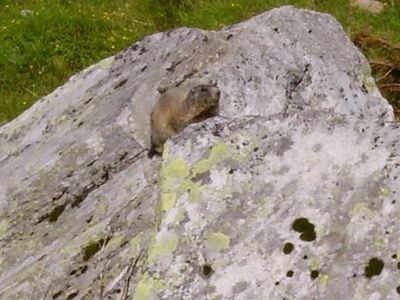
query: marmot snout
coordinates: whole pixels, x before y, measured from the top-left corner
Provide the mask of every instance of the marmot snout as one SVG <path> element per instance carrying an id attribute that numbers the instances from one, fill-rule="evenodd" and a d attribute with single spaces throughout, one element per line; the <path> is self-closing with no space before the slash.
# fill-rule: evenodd
<path id="1" fill-rule="evenodd" d="M 172 136 L 180 132 L 187 126 L 192 123 L 200 122 L 210 117 L 218 115 L 220 92 L 216 86 L 210 85 L 199 85 L 194 87 L 178 87 L 167 90 L 161 97 L 153 109 L 151 116 L 151 147 L 148 154 L 150 158 L 155 154 L 160 155 L 163 150 L 163 146 L 166 140 Z"/>

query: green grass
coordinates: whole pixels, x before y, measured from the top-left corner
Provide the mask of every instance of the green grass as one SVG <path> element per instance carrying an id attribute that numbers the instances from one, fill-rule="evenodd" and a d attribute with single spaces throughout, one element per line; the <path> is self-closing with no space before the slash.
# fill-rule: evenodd
<path id="1" fill-rule="evenodd" d="M 366 30 L 395 42 L 400 42 L 400 4 L 392 4 L 393 0 L 388 0 L 387 8 L 383 14 L 374 16 L 350 7 L 347 0 L 269 0 L 107 0 L 0 0 L 0 123 L 13 119 L 37 100 L 50 92 L 76 72 L 105 57 L 115 54 L 135 41 L 153 32 L 162 31 L 182 26 L 217 29 L 229 24 L 236 23 L 274 7 L 289 4 L 333 14 L 343 25 L 347 32 L 351 34 Z"/>

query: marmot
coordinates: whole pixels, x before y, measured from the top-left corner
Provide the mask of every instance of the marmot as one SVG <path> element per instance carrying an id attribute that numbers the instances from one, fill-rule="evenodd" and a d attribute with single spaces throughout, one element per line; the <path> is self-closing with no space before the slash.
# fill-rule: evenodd
<path id="1" fill-rule="evenodd" d="M 172 136 L 180 132 L 187 126 L 192 123 L 196 123 L 218 114 L 220 91 L 216 86 L 210 85 L 200 85 L 192 87 L 177 87 L 167 90 L 161 97 L 153 109 L 151 115 L 151 147 L 147 155 L 151 157 L 156 154 L 161 155 L 163 150 L 163 146 L 165 141 Z"/>

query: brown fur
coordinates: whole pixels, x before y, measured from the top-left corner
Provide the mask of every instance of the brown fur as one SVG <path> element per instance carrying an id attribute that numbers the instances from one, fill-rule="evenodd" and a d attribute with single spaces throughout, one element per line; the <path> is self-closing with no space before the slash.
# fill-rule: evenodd
<path id="1" fill-rule="evenodd" d="M 161 155 L 165 141 L 172 136 L 182 131 L 187 126 L 192 123 L 200 122 L 210 117 L 218 115 L 219 99 L 220 93 L 217 87 L 210 85 L 200 85 L 193 87 L 178 87 L 167 90 L 161 97 L 158 102 L 154 107 L 151 116 L 151 147 L 148 154 L 151 158 L 154 154 Z"/>

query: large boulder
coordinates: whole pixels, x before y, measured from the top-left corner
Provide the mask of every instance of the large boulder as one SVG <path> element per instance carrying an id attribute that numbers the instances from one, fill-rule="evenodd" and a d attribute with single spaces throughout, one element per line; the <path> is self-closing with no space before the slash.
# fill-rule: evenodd
<path id="1" fill-rule="evenodd" d="M 15 120 L 0 127 L 0 299 L 393 299 L 398 297 L 400 202 L 397 197 L 400 192 L 399 176 L 400 130 L 394 121 L 393 110 L 377 89 L 366 60 L 330 15 L 283 6 L 217 32 L 183 28 L 149 36 L 115 56 L 104 60 L 74 76 L 63 86 L 41 100 Z M 163 157 L 150 159 L 146 155 L 150 137 L 149 115 L 162 90 L 173 86 L 216 83 L 221 92 L 220 116 L 192 125 L 166 143 Z"/>

